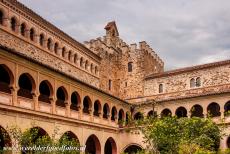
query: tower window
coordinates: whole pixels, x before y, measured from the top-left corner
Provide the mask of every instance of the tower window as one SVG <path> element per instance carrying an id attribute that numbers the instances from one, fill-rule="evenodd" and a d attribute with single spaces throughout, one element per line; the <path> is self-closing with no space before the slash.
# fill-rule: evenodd
<path id="1" fill-rule="evenodd" d="M 159 93 L 163 93 L 163 84 L 159 84 Z"/>
<path id="2" fill-rule="evenodd" d="M 111 90 L 112 86 L 112 82 L 113 81 L 109 80 L 109 90 Z"/>
<path id="3" fill-rule="evenodd" d="M 201 78 L 199 77 L 195 78 L 192 78 L 190 81 L 190 88 L 200 87 L 201 85 Z"/>
<path id="4" fill-rule="evenodd" d="M 130 61 L 128 64 L 128 72 L 132 72 L 133 68 L 132 64 L 133 65 L 132 61 L 131 63 Z"/>

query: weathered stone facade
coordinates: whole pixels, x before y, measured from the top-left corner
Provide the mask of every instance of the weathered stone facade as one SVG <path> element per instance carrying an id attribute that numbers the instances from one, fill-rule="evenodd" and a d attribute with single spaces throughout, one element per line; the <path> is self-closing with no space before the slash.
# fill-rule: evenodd
<path id="1" fill-rule="evenodd" d="M 143 41 L 138 44 L 129 45 L 121 39 L 115 22 L 109 22 L 105 27 L 106 36 L 84 42 L 84 45 L 78 42 L 20 3 L 15 0 L 1 0 L 0 5 L 0 118 L 0 128 L 4 128 L 13 123 L 18 124 L 23 130 L 30 128 L 29 123 L 34 120 L 39 128 L 43 128 L 49 135 L 55 126 L 60 126 L 62 132 L 71 131 L 78 137 L 81 145 L 87 144 L 88 139 L 92 136 L 96 147 L 93 152 L 98 154 L 102 153 L 109 154 L 121 153 L 130 146 L 145 148 L 142 137 L 138 130 L 132 129 L 127 133 L 124 122 L 130 114 L 134 120 L 136 114 L 142 112 L 146 117 L 156 112 L 158 116 L 163 116 L 166 112 L 172 115 L 192 117 L 193 116 L 207 117 L 209 112 L 213 115 L 213 119 L 216 123 L 223 119 L 226 124 L 230 124 L 230 119 L 226 112 L 230 111 L 230 60 L 224 61 L 164 72 L 164 63 L 147 43 Z M 230 129 L 226 128 L 226 137 L 221 140 L 220 148 L 230 147 Z M 107 141 L 111 144 L 110 152 L 104 151 Z M 200 109 L 196 113 L 191 109 Z"/>

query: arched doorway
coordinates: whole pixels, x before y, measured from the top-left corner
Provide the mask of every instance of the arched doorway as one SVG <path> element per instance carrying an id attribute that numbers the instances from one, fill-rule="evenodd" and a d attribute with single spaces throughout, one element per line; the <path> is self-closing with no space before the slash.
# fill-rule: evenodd
<path id="1" fill-rule="evenodd" d="M 179 118 L 183 117 L 187 117 L 187 111 L 184 107 L 180 107 L 178 108 L 177 108 L 176 112 L 176 116 Z"/>
<path id="2" fill-rule="evenodd" d="M 89 136 L 86 142 L 86 146 L 85 153 L 88 154 L 101 154 L 101 146 L 99 140 L 95 135 L 90 135 L 92 136 Z"/>
<path id="3" fill-rule="evenodd" d="M 203 114 L 203 110 L 202 106 L 201 106 L 197 104 L 192 107 L 190 113 L 191 111 L 191 117 L 198 117 L 203 118 L 204 116 Z"/>
<path id="4" fill-rule="evenodd" d="M 69 131 L 67 132 L 65 132 L 61 137 L 59 140 L 59 145 L 57 146 L 61 147 L 66 146 L 66 148 L 71 147 L 80 147 L 80 143 L 78 138 L 73 132 Z M 70 149 L 71 150 L 66 153 L 69 153 L 80 154 L 80 151 L 77 151 L 73 149 L 72 150 Z"/>
<path id="5" fill-rule="evenodd" d="M 163 117 L 172 116 L 172 112 L 168 109 L 167 108 L 165 109 L 161 112 L 161 117 Z"/>
<path id="6" fill-rule="evenodd" d="M 105 144 L 104 151 L 105 154 L 117 154 L 117 147 L 115 142 L 113 138 L 111 137 L 109 138 L 108 138 Z"/>
<path id="7" fill-rule="evenodd" d="M 139 151 L 143 149 L 139 146 L 137 145 L 136 145 L 129 145 L 129 146 L 125 148 L 124 153 L 131 154 L 135 154 Z"/>
<path id="8" fill-rule="evenodd" d="M 220 111 L 220 107 L 219 104 L 218 104 L 214 102 L 210 104 L 209 104 L 207 108 L 208 114 L 210 117 L 217 117 L 221 115 Z"/>
<path id="9" fill-rule="evenodd" d="M 6 66 L 2 64 L 0 66 L 0 91 L 2 92 L 9 93 L 10 95 L 11 91 L 11 88 L 10 88 L 13 83 L 13 77 L 12 73 L 7 66 Z"/>
<path id="10" fill-rule="evenodd" d="M 0 126 L 0 151 L 2 151 L 4 147 L 11 147 L 12 145 L 11 140 L 9 135 L 6 131 L 5 129 Z"/>

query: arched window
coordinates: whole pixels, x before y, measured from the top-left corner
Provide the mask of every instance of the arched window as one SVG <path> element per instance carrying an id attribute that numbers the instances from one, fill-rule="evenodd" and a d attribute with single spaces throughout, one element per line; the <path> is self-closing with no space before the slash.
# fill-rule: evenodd
<path id="1" fill-rule="evenodd" d="M 86 60 L 85 65 L 85 69 L 87 70 L 89 63 L 88 65 L 88 60 Z"/>
<path id="2" fill-rule="evenodd" d="M 3 92 L 7 93 L 11 93 L 11 88 L 10 88 L 13 81 L 13 76 L 10 70 L 4 65 L 0 65 L 0 91 Z"/>
<path id="3" fill-rule="evenodd" d="M 103 110 L 103 118 L 108 119 L 110 110 L 109 107 L 110 106 L 106 103 L 105 105 L 104 103 Z"/>
<path id="4" fill-rule="evenodd" d="M 71 49 L 68 53 L 68 60 L 71 61 L 72 53 Z"/>
<path id="5" fill-rule="evenodd" d="M 80 67 L 83 67 L 83 57 L 81 57 L 80 60 Z"/>
<path id="6" fill-rule="evenodd" d="M 76 65 L 77 61 L 77 56 L 78 58 L 77 54 L 74 54 L 74 62 Z"/>
<path id="7" fill-rule="evenodd" d="M 80 96 L 77 92 L 73 92 L 71 96 L 71 104 L 70 108 L 73 110 L 77 110 L 78 111 L 79 110 L 81 99 L 80 101 Z"/>
<path id="8" fill-rule="evenodd" d="M 46 81 L 42 81 L 39 86 L 39 90 L 40 94 L 38 100 L 42 102 L 51 103 L 50 100 L 51 93 L 52 91 L 51 85 L 48 81 L 44 80 Z"/>
<path id="9" fill-rule="evenodd" d="M 140 120 L 144 119 L 143 114 L 141 112 L 137 112 L 134 116 L 134 120 Z"/>
<path id="10" fill-rule="evenodd" d="M 83 101 L 83 113 L 85 113 L 90 114 L 92 105 L 91 99 L 87 96 L 86 96 Z"/>
<path id="11" fill-rule="evenodd" d="M 39 41 L 40 46 L 43 46 L 44 44 L 44 34 L 40 34 Z"/>
<path id="12" fill-rule="evenodd" d="M 95 70 L 95 74 L 97 74 L 98 73 L 98 69 L 96 65 Z"/>
<path id="13" fill-rule="evenodd" d="M 21 75 L 20 75 L 18 83 L 20 88 L 18 91 L 18 96 L 20 96 L 31 99 L 33 98 L 33 89 L 35 89 L 35 83 L 33 79 L 29 74 L 25 73 Z"/>
<path id="14" fill-rule="evenodd" d="M 120 109 L 118 115 L 118 122 L 120 126 L 123 126 L 124 122 L 124 110 L 122 109 Z"/>
<path id="15" fill-rule="evenodd" d="M 163 84 L 159 84 L 159 93 L 163 93 Z"/>
<path id="16" fill-rule="evenodd" d="M 58 43 L 55 43 L 54 46 L 54 50 L 55 54 L 58 54 Z"/>
<path id="17" fill-rule="evenodd" d="M 64 87 L 60 87 L 57 89 L 56 96 L 57 97 L 56 104 L 58 106 L 65 107 L 65 103 L 67 99 L 67 93 Z"/>
<path id="18" fill-rule="evenodd" d="M 196 79 L 196 87 L 200 87 L 201 85 L 201 79 L 202 78 L 198 77 Z"/>
<path id="19" fill-rule="evenodd" d="M 172 116 L 172 112 L 168 109 L 167 108 L 165 109 L 161 112 L 161 117 L 163 117 Z"/>
<path id="20" fill-rule="evenodd" d="M 0 25 L 3 25 L 4 15 L 3 11 L 0 10 Z"/>
<path id="21" fill-rule="evenodd" d="M 35 33 L 34 29 L 32 27 L 30 30 L 30 40 L 33 41 L 34 41 Z"/>
<path id="22" fill-rule="evenodd" d="M 51 38 L 49 38 L 47 42 L 47 46 L 48 50 L 51 50 L 52 42 Z"/>
<path id="23" fill-rule="evenodd" d="M 194 82 L 196 82 L 194 78 L 193 77 L 190 81 L 190 88 L 194 88 L 196 85 L 196 83 Z"/>
<path id="24" fill-rule="evenodd" d="M 115 106 L 112 108 L 111 120 L 114 121 L 116 120 L 117 116 L 117 110 Z"/>
<path id="25" fill-rule="evenodd" d="M 64 46 L 62 49 L 62 57 L 65 57 L 66 52 L 66 48 Z"/>
<path id="26" fill-rule="evenodd" d="M 132 61 L 131 63 L 130 61 L 128 64 L 128 72 L 132 72 L 133 68 L 132 64 L 133 65 Z"/>
<path id="27" fill-rule="evenodd" d="M 190 113 L 191 111 L 191 117 L 200 117 L 200 118 L 204 117 L 203 112 L 203 110 L 202 106 L 201 106 L 197 104 L 192 107 Z"/>
<path id="28" fill-rule="evenodd" d="M 11 20 L 10 24 L 11 22 L 11 29 L 12 31 L 16 31 L 17 22 L 15 17 L 12 17 Z"/>
<path id="29" fill-rule="evenodd" d="M 93 64 L 91 64 L 90 67 L 90 71 L 92 74 L 93 70 Z"/>
<path id="30" fill-rule="evenodd" d="M 20 27 L 20 32 L 22 36 L 25 36 L 26 28 L 26 27 L 25 23 L 22 23 Z"/>
<path id="31" fill-rule="evenodd" d="M 220 107 L 219 104 L 218 104 L 214 102 L 210 104 L 209 104 L 207 108 L 208 114 L 210 117 L 217 117 L 221 115 L 220 111 Z"/>
<path id="32" fill-rule="evenodd" d="M 96 100 L 94 103 L 94 114 L 93 112 L 94 116 L 100 117 L 99 116 L 101 113 L 101 104 L 99 100 Z"/>
<path id="33" fill-rule="evenodd" d="M 187 111 L 184 107 L 180 107 L 178 108 L 177 108 L 176 112 L 176 116 L 179 118 L 183 117 L 187 117 Z"/>

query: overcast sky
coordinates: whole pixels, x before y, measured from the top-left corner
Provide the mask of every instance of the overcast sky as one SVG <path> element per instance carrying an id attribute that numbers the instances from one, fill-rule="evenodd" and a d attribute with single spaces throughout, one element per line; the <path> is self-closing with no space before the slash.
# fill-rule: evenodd
<path id="1" fill-rule="evenodd" d="M 144 40 L 150 45 L 163 60 L 165 63 L 165 67 L 167 70 L 222 60 L 229 59 L 230 55 L 230 0 L 35 0 L 19 0 L 24 4 L 65 32 L 80 42 L 85 41 L 105 35 L 104 27 L 108 21 L 115 20 L 119 31 L 120 37 L 129 44 L 136 42 L 137 43 Z"/>

